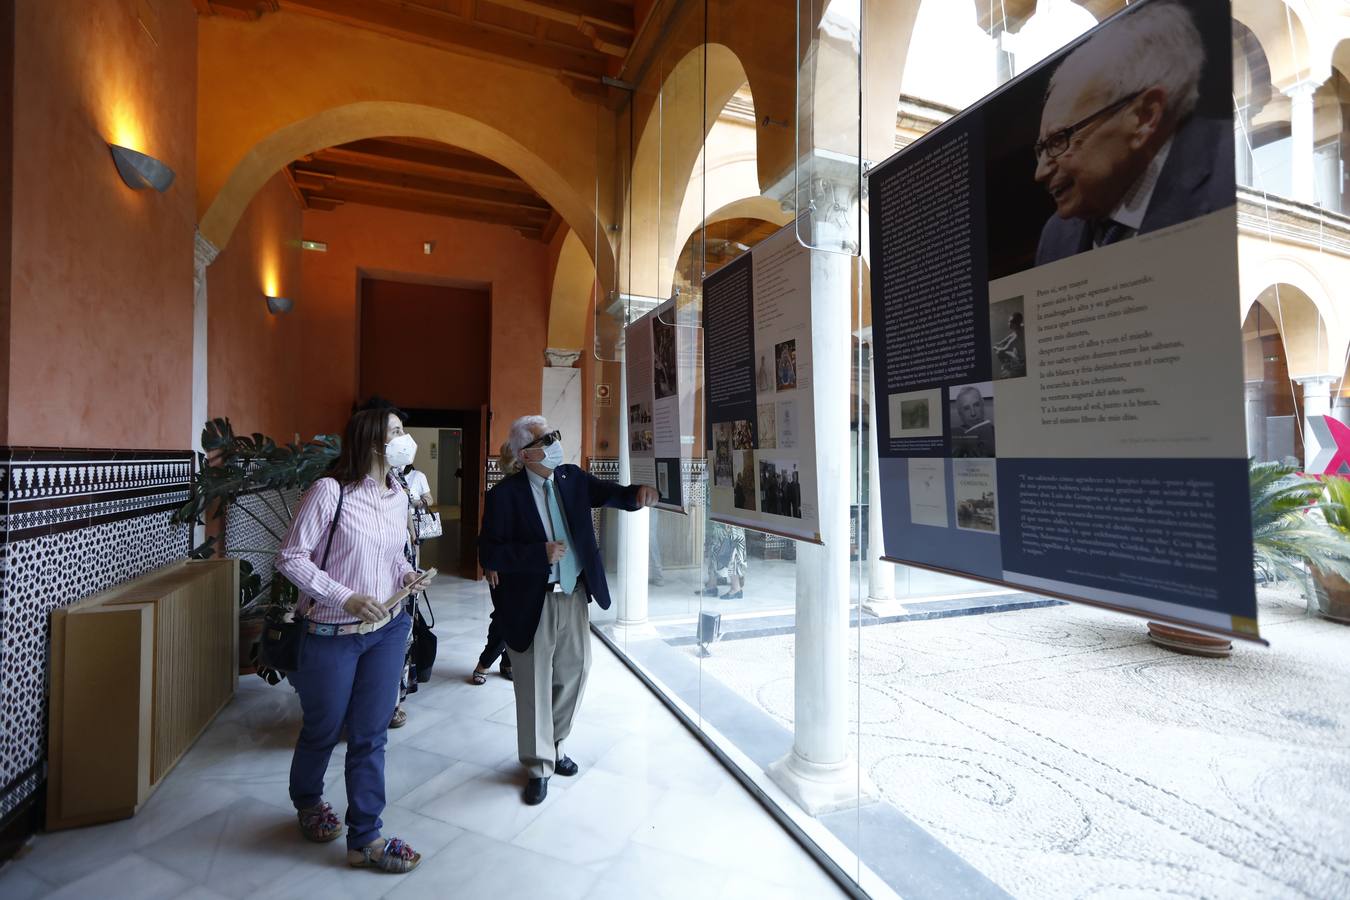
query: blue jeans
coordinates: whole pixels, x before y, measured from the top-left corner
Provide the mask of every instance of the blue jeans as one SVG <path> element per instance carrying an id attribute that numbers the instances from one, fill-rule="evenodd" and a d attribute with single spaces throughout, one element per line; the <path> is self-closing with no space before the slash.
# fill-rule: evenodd
<path id="1" fill-rule="evenodd" d="M 325 774 L 332 753 L 345 725 L 347 749 L 345 764 L 347 845 L 358 849 L 380 837 L 381 814 L 385 806 L 384 762 L 388 728 L 398 699 L 400 678 L 411 621 L 405 611 L 389 624 L 374 633 L 334 636 L 305 635 L 300 670 L 287 676 L 299 693 L 304 719 L 293 757 L 290 775 L 290 797 L 297 810 L 312 807 L 321 801 Z"/>

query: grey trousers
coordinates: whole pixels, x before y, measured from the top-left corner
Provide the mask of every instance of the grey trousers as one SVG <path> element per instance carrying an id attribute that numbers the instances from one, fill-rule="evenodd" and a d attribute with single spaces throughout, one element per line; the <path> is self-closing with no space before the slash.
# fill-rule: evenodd
<path id="1" fill-rule="evenodd" d="M 580 585 L 572 594 L 552 593 L 546 598 L 531 646 L 525 652 L 509 651 L 514 670 L 519 759 L 533 779 L 553 775 L 556 759 L 562 755 L 561 744 L 570 734 L 575 713 L 583 696 L 591 661 L 590 635 L 588 624 L 588 597 L 584 587 Z"/>

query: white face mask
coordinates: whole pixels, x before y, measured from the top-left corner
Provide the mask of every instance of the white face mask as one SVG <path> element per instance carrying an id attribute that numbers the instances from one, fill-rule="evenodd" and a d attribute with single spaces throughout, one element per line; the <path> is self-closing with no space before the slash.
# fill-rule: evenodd
<path id="1" fill-rule="evenodd" d="M 560 440 L 556 440 L 544 448 L 544 457 L 540 464 L 552 470 L 561 465 L 564 459 L 564 452 Z"/>
<path id="2" fill-rule="evenodd" d="M 389 441 L 385 447 L 385 455 L 387 463 L 392 467 L 400 468 L 412 463 L 416 454 L 417 446 L 413 438 L 407 434 L 402 434 Z"/>

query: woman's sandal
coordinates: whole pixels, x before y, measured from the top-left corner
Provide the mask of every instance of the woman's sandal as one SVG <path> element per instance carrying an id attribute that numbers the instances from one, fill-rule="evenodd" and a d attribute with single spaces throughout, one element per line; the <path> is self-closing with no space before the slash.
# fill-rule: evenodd
<path id="1" fill-rule="evenodd" d="M 422 856 L 400 838 L 376 839 L 361 849 L 348 849 L 348 864 L 355 868 L 369 868 L 394 874 L 402 874 L 412 871 L 420 862 Z"/>
<path id="2" fill-rule="evenodd" d="M 328 843 L 343 834 L 343 826 L 328 803 L 322 801 L 317 806 L 297 811 L 300 831 L 307 840 L 317 843 Z"/>
<path id="3" fill-rule="evenodd" d="M 499 670 L 503 678 L 513 681 L 513 667 L 505 661 L 504 657 Z"/>
<path id="4" fill-rule="evenodd" d="M 394 729 L 402 727 L 406 724 L 407 718 L 407 713 L 401 706 L 396 708 L 388 728 Z"/>
<path id="5" fill-rule="evenodd" d="M 470 679 L 471 683 L 475 685 L 484 685 L 486 682 L 486 673 L 477 669 L 472 672 Z"/>

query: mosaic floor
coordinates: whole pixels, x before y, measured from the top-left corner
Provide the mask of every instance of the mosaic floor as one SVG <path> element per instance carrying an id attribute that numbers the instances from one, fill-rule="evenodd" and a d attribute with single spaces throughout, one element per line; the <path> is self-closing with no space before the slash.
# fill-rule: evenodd
<path id="1" fill-rule="evenodd" d="M 881 794 L 1012 894 L 1021 897 L 1350 897 L 1350 628 L 1306 616 L 1297 593 L 1283 590 L 1262 597 L 1261 622 L 1271 647 L 1239 645 L 1229 660 L 1212 660 L 1169 653 L 1148 643 L 1141 620 L 1074 605 L 865 628 L 851 668 L 863 677 L 852 685 L 862 768 Z M 721 642 L 702 663 L 704 674 L 716 677 L 790 727 L 793 707 L 791 635 Z"/>

